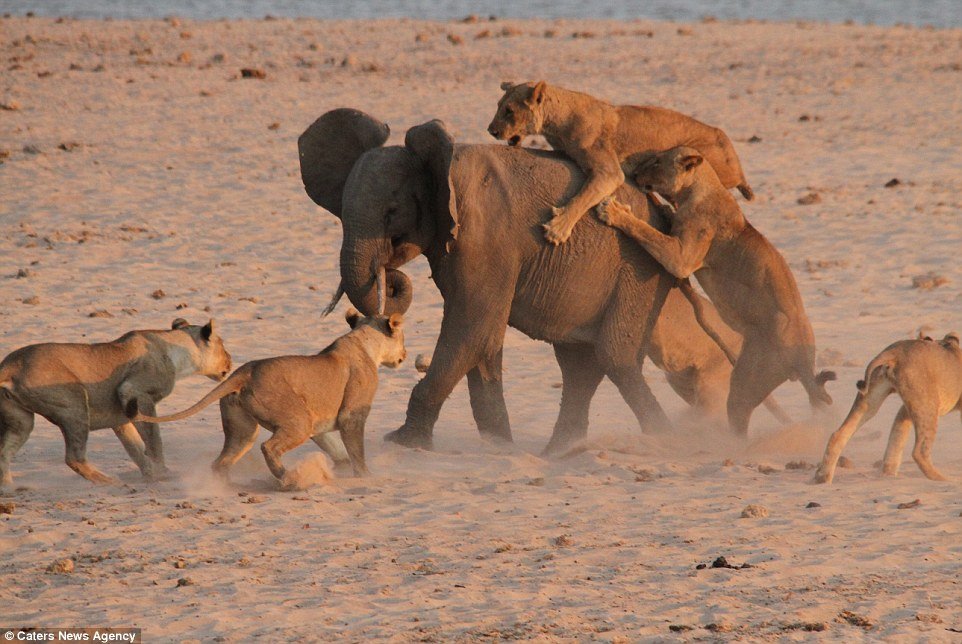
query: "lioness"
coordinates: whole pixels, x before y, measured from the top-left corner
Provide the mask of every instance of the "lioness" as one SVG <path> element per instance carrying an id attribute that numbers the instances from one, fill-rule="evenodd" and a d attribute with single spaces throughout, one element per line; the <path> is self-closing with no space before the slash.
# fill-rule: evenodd
<path id="1" fill-rule="evenodd" d="M 732 195 L 723 186 L 710 164 L 693 148 L 679 147 L 643 158 L 633 173 L 634 181 L 646 191 L 658 193 L 674 201 L 675 212 L 671 217 L 671 234 L 667 236 L 634 215 L 628 207 L 612 199 L 597 206 L 600 219 L 635 239 L 675 277 L 687 279 L 693 272 L 725 322 L 742 335 L 745 341 L 734 365 L 727 405 L 729 424 L 738 433 L 746 435 L 751 412 L 779 385 L 788 379 L 801 381 L 813 406 L 832 404 L 823 384 L 836 376 L 830 372 L 814 373 L 815 341 L 793 274 L 779 251 L 745 219 Z"/>
<path id="2" fill-rule="evenodd" d="M 86 461 L 86 444 L 90 430 L 112 428 L 145 477 L 150 478 L 165 472 L 162 443 L 157 426 L 149 423 L 131 424 L 125 414 L 125 407 L 131 401 L 152 413 L 155 403 L 170 394 L 176 380 L 197 373 L 220 381 L 230 372 L 231 360 L 220 337 L 214 333 L 213 319 L 203 326 L 191 325 L 179 318 L 174 320 L 170 330 L 148 330 L 132 331 L 111 342 L 87 344 L 46 343 L 24 347 L 14 351 L 0 362 L 0 485 L 11 485 L 10 461 L 26 441 L 34 427 L 34 414 L 39 414 L 60 428 L 66 444 L 66 465 L 93 483 L 109 483 L 115 481 Z"/>
<path id="3" fill-rule="evenodd" d="M 814 478 L 815 483 L 831 483 L 837 462 L 845 446 L 855 431 L 874 416 L 886 398 L 893 392 L 898 393 L 904 403 L 896 415 L 883 459 L 883 474 L 895 476 L 898 472 L 903 448 L 913 424 L 916 436 L 913 458 L 925 476 L 933 480 L 947 480 L 933 465 L 930 457 L 937 430 L 938 418 L 952 411 L 962 410 L 962 352 L 957 334 L 951 332 L 938 342 L 928 338 L 899 341 L 889 346 L 871 361 L 866 369 L 865 378 L 857 383 L 858 392 L 850 412 L 840 427 L 829 439 L 824 456 Z"/>
<path id="4" fill-rule="evenodd" d="M 364 456 L 364 427 L 378 384 L 377 369 L 379 365 L 397 367 L 406 357 L 401 315 L 364 317 L 351 308 L 345 316 L 352 330 L 314 356 L 283 356 L 251 361 L 243 365 L 194 405 L 183 411 L 163 417 L 148 416 L 139 412 L 136 400 L 129 402 L 127 416 L 136 421 L 165 422 L 187 418 L 219 399 L 225 441 L 222 451 L 212 465 L 214 472 L 227 479 L 229 470 L 253 445 L 259 424 L 274 434 L 261 445 L 262 453 L 272 474 L 286 487 L 292 484 L 280 459 L 282 455 L 311 439 L 324 447 L 320 440 L 326 432 L 339 431 L 356 476 L 368 474 Z"/>
<path id="5" fill-rule="evenodd" d="M 552 208 L 553 218 L 544 225 L 547 240 L 554 244 L 562 244 L 569 238 L 576 223 L 584 214 L 614 192 L 625 180 L 622 164 L 636 155 L 685 145 L 698 149 L 712 165 L 726 188 L 735 187 L 749 200 L 754 198 L 730 139 L 723 131 L 672 110 L 648 106 L 615 106 L 585 94 L 547 85 L 544 81 L 516 84 L 504 82 L 501 87 L 505 92 L 498 104 L 497 112 L 488 127 L 488 133 L 515 146 L 527 135 L 542 134 L 555 150 L 562 151 L 578 164 L 588 178 L 577 194 L 564 206 Z"/>

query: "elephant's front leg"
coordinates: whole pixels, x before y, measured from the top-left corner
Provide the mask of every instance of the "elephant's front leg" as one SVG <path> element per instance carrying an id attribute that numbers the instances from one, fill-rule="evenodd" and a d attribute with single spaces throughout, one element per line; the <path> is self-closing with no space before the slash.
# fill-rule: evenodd
<path id="1" fill-rule="evenodd" d="M 510 293 L 496 302 L 489 300 L 472 302 L 467 306 L 462 302 L 446 301 L 438 342 L 432 357 L 431 364 L 425 376 L 414 388 L 410 398 L 405 422 L 401 428 L 385 435 L 384 441 L 394 442 L 409 447 L 433 449 L 433 429 L 443 404 L 459 381 L 486 357 L 497 354 L 503 342 L 510 305 Z M 492 387 L 485 387 L 485 394 L 490 396 Z"/>
<path id="2" fill-rule="evenodd" d="M 485 438 L 512 442 L 512 437 L 509 419 L 503 393 L 502 370 L 502 347 L 494 355 L 484 358 L 467 373 L 471 407 L 480 435 Z"/>
<path id="3" fill-rule="evenodd" d="M 565 453 L 585 441 L 587 434 L 590 402 L 605 374 L 596 359 L 594 345 L 555 345 L 554 350 L 562 375 L 562 394 L 560 411 L 551 438 L 542 453 L 547 457 Z"/>

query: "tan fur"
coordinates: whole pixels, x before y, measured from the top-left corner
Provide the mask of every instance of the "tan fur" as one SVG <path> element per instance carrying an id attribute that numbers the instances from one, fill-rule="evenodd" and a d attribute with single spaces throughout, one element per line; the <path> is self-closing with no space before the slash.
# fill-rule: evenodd
<path id="1" fill-rule="evenodd" d="M 938 342 L 928 338 L 896 342 L 888 347 L 868 364 L 864 381 L 858 382 L 858 390 L 851 410 L 839 429 L 830 437 L 822 460 L 813 481 L 817 483 L 831 483 L 838 460 L 847 443 L 856 430 L 875 415 L 885 399 L 894 391 L 902 399 L 903 405 L 896 414 L 883 460 L 882 472 L 886 475 L 897 475 L 900 466 L 902 452 L 912 426 L 916 437 L 913 458 L 926 477 L 933 480 L 947 480 L 931 463 L 931 450 L 937 431 L 938 418 L 952 411 L 962 410 L 962 352 L 957 334 L 952 333 Z"/>
<path id="2" fill-rule="evenodd" d="M 730 425 L 738 433 L 747 433 L 750 414 L 785 379 L 800 379 L 813 405 L 831 404 L 831 400 L 824 388 L 824 382 L 835 377 L 830 372 L 814 375 L 814 336 L 793 276 L 783 257 L 745 218 L 731 194 L 722 185 L 710 164 L 694 148 L 680 147 L 644 158 L 634 172 L 634 181 L 646 189 L 667 196 L 675 202 L 676 212 L 671 217 L 671 235 L 666 235 L 634 216 L 629 208 L 613 200 L 598 206 L 599 218 L 633 238 L 674 276 L 684 279 L 694 274 L 726 323 L 746 339 L 735 365 L 727 407 Z"/>
<path id="3" fill-rule="evenodd" d="M 570 236 L 577 221 L 589 210 L 614 192 L 625 180 L 622 164 L 641 154 L 685 145 L 698 149 L 713 166 L 725 187 L 737 187 L 748 200 L 754 198 L 732 144 L 724 132 L 675 111 L 651 106 L 615 106 L 585 94 L 549 85 L 541 81 L 518 84 L 502 83 L 504 92 L 488 131 L 495 137 L 516 146 L 526 135 L 542 134 L 556 150 L 563 151 L 578 164 L 588 177 L 580 191 L 564 206 L 552 208 L 553 218 L 544 225 L 547 239 L 554 244 L 564 243 Z"/>
<path id="4" fill-rule="evenodd" d="M 258 425 L 274 433 L 262 446 L 263 455 L 273 475 L 285 486 L 292 486 L 291 480 L 281 461 L 282 455 L 311 439 L 323 447 L 322 440 L 326 432 L 339 431 L 356 476 L 368 473 L 364 458 L 364 425 L 376 392 L 378 365 L 397 367 L 406 357 L 401 315 L 362 318 L 353 308 L 345 316 L 352 329 L 318 354 L 311 356 L 284 356 L 252 361 L 241 366 L 225 381 L 188 409 L 168 416 L 157 417 L 140 414 L 134 405 L 128 407 L 127 413 L 133 419 L 154 422 L 166 422 L 189 417 L 219 399 L 225 440 L 223 449 L 211 468 L 226 479 L 230 467 L 248 451 L 256 438 Z"/>
<path id="5" fill-rule="evenodd" d="M 60 428 L 66 441 L 66 465 L 93 483 L 113 482 L 86 460 L 86 444 L 89 431 L 112 427 L 128 453 L 146 477 L 150 478 L 165 471 L 160 434 L 153 424 L 131 424 L 125 414 L 125 407 L 131 400 L 147 411 L 171 392 L 176 380 L 197 373 L 219 380 L 230 372 L 230 356 L 213 330 L 213 320 L 203 327 L 190 325 L 178 318 L 169 330 L 132 331 L 111 342 L 92 344 L 47 343 L 24 347 L 9 354 L 0 364 L 0 484 L 11 484 L 10 460 L 25 442 L 33 429 L 34 415 L 39 414 Z"/>

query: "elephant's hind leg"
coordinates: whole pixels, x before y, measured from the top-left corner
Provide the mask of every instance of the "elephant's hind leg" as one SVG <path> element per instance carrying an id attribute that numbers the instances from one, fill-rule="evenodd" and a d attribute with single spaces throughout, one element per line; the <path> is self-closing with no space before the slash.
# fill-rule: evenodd
<path id="1" fill-rule="evenodd" d="M 34 427 L 34 414 L 22 408 L 12 400 L 6 396 L 5 392 L 0 391 L 0 488 L 12 485 L 12 476 L 10 468 L 11 460 L 28 439 Z"/>
<path id="2" fill-rule="evenodd" d="M 479 432 L 483 437 L 512 443 L 511 429 L 503 392 L 502 371 L 502 350 L 500 349 L 492 356 L 484 359 L 467 374 L 471 407 Z"/>
<path id="3" fill-rule="evenodd" d="M 590 402 L 604 376 L 604 372 L 596 360 L 594 347 L 590 345 L 566 345 L 561 344 L 553 346 L 562 375 L 562 394 L 560 411 L 551 438 L 541 454 L 548 456 L 563 454 L 584 441 L 587 435 Z"/>

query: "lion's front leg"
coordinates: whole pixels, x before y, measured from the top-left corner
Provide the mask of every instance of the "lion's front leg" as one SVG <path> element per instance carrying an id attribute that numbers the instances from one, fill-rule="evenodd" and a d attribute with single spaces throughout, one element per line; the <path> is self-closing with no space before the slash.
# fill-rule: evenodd
<path id="1" fill-rule="evenodd" d="M 596 212 L 599 220 L 608 225 L 620 229 L 624 227 L 628 221 L 636 219 L 630 206 L 619 201 L 613 196 L 602 201 L 596 208 Z"/>

